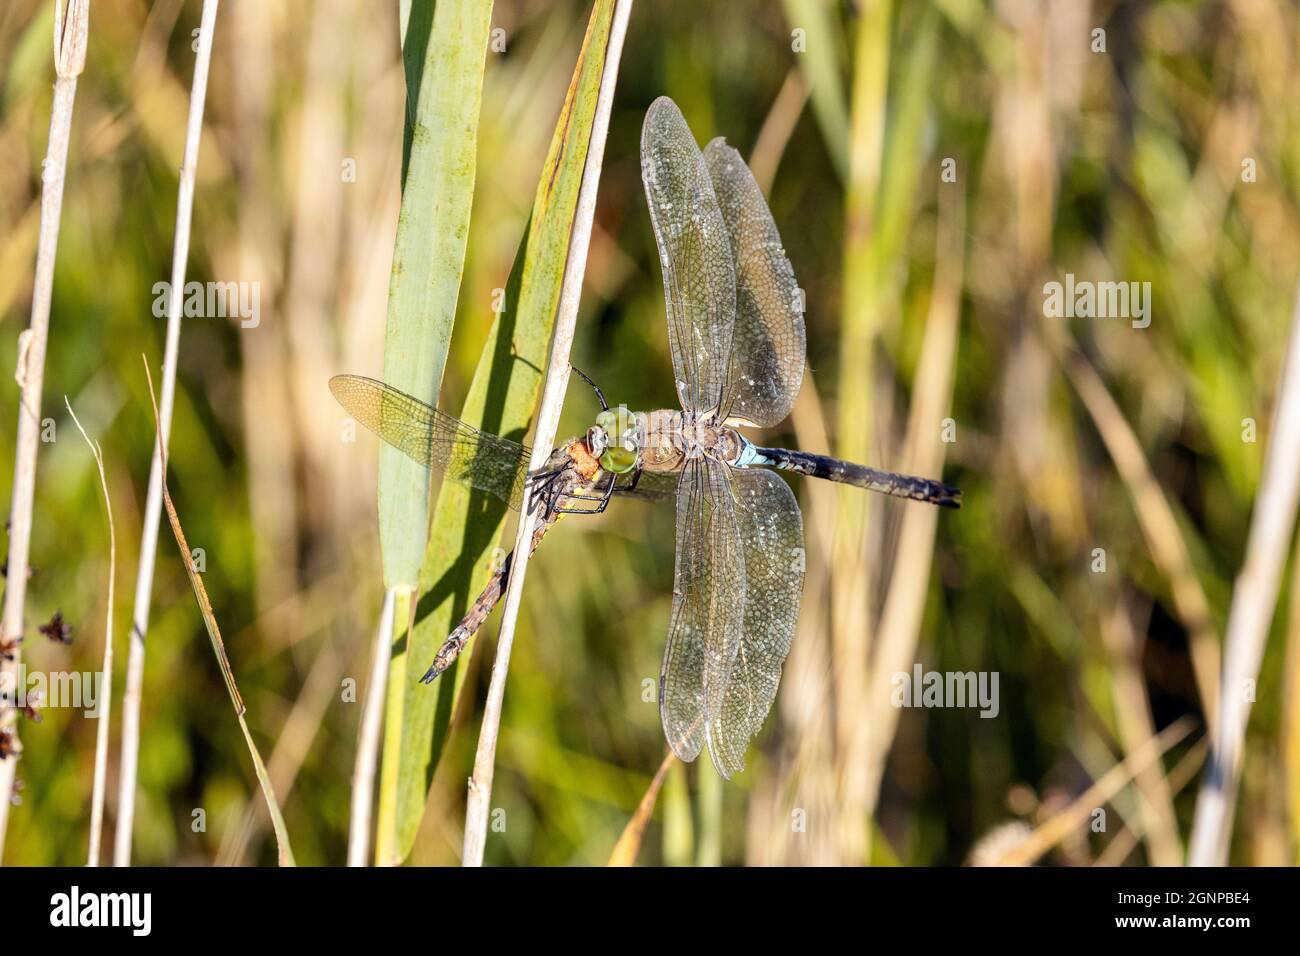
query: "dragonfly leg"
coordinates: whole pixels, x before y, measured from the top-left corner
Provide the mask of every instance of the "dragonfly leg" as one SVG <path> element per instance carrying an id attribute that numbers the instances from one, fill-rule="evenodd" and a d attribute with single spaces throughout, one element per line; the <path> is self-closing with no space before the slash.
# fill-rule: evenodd
<path id="1" fill-rule="evenodd" d="M 605 491 L 598 513 L 602 513 L 607 507 L 611 499 L 617 483 L 617 476 L 611 473 L 610 479 Z M 636 479 L 634 477 L 634 485 Z"/>
<path id="2" fill-rule="evenodd" d="M 554 507 L 559 495 L 554 491 L 554 487 L 559 478 L 566 472 L 563 468 L 545 472 L 538 472 L 529 476 L 528 481 L 532 483 L 535 505 L 543 508 L 542 517 L 546 518 L 555 513 Z"/>
<path id="3" fill-rule="evenodd" d="M 600 500 L 599 505 L 591 513 L 596 514 L 602 514 L 606 509 L 612 496 L 617 480 L 617 475 L 610 474 L 610 479 L 603 495 Z"/>
<path id="4" fill-rule="evenodd" d="M 563 469 L 556 469 L 548 471 L 538 471 L 530 474 L 526 480 L 531 485 L 534 490 L 547 487 L 551 484 L 563 473 Z"/>

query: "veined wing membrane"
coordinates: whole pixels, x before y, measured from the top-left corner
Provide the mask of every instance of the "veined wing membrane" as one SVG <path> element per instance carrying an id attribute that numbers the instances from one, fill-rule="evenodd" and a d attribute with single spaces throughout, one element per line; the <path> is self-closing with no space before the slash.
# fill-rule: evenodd
<path id="1" fill-rule="evenodd" d="M 722 400 L 724 418 L 762 427 L 774 427 L 789 414 L 800 387 L 805 363 L 805 330 L 802 296 L 770 210 L 749 168 L 737 151 L 720 138 L 710 141 L 703 154 L 728 233 L 736 277 L 736 317 L 727 383 Z"/>
<path id="2" fill-rule="evenodd" d="M 727 477 L 728 467 L 708 458 L 690 460 L 682 473 L 677 501 L 676 561 L 673 604 L 660 683 L 660 714 L 668 743 L 678 757 L 688 762 L 696 758 L 708 733 L 708 724 L 722 709 L 730 672 L 740 644 L 743 619 L 744 567 L 734 501 Z"/>
<path id="3" fill-rule="evenodd" d="M 521 504 L 529 454 L 527 446 L 476 429 L 445 413 L 381 382 L 361 376 L 339 375 L 330 379 L 330 390 L 351 416 L 385 441 L 411 458 L 450 479 L 491 494 L 518 510 Z"/>
<path id="4" fill-rule="evenodd" d="M 770 471 L 755 469 L 732 469 L 729 473 L 735 498 L 735 514 L 739 537 L 743 544 L 744 581 L 743 622 L 738 650 L 732 665 L 720 708 L 710 712 L 706 738 L 713 762 L 726 779 L 744 769 L 744 756 L 751 739 L 759 732 L 775 698 L 785 660 L 789 652 L 799 612 L 804 566 L 804 544 L 801 514 L 792 491 L 782 478 Z"/>
<path id="5" fill-rule="evenodd" d="M 679 474 L 672 472 L 646 472 L 641 473 L 640 477 L 634 480 L 631 475 L 613 475 L 616 480 L 615 495 L 653 502 L 663 502 L 675 499 L 677 495 L 679 482 Z"/>
<path id="6" fill-rule="evenodd" d="M 702 414 L 719 406 L 728 376 L 736 303 L 736 284 L 730 242 L 703 156 L 678 108 L 669 98 L 661 97 L 650 106 L 644 122 L 641 144 L 642 175 L 662 269 L 670 343 L 679 398 L 684 409 Z"/>

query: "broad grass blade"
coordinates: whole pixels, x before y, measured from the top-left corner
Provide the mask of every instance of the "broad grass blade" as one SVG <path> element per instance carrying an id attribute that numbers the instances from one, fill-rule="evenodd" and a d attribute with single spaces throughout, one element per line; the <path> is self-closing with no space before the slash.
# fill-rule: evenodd
<path id="1" fill-rule="evenodd" d="M 415 0 L 403 6 L 404 54 L 408 86 L 403 190 L 390 281 L 383 379 L 395 388 L 436 405 L 450 340 L 465 257 L 474 186 L 482 86 L 492 7 L 491 0 L 441 0 Z M 379 525 L 385 587 L 410 590 L 416 584 L 427 538 L 430 472 L 385 444 L 380 449 L 379 488 Z"/>
<path id="2" fill-rule="evenodd" d="M 506 515 L 505 505 L 446 481 L 439 492 L 422 571 L 413 632 L 394 643 L 381 786 L 377 864 L 397 864 L 409 855 L 424 809 L 429 783 L 443 747 L 461 677 L 459 665 L 428 686 L 418 683 L 438 647 L 493 571 L 488 560 L 498 542 Z M 525 435 L 536 406 L 564 272 L 609 37 L 614 0 L 599 0 L 595 6 L 541 175 L 528 227 L 507 283 L 505 308 L 496 318 L 459 417 L 472 426 L 517 440 Z"/>

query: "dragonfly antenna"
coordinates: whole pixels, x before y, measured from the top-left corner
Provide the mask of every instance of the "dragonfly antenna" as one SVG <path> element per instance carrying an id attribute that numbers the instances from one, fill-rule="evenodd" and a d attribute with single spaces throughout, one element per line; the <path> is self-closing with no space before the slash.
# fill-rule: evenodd
<path id="1" fill-rule="evenodd" d="M 586 383 L 592 387 L 595 392 L 603 411 L 609 411 L 609 407 L 604 396 L 602 391 L 590 377 L 577 367 L 571 364 L 571 369 L 579 375 Z"/>

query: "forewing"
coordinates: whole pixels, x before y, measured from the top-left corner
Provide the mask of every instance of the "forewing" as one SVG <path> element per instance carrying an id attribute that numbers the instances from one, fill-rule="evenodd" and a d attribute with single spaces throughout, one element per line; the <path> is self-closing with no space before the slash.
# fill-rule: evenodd
<path id="1" fill-rule="evenodd" d="M 653 102 L 645 116 L 641 145 L 642 175 L 662 268 L 669 337 L 679 398 L 684 409 L 702 414 L 719 406 L 727 379 L 735 316 L 736 282 L 730 243 L 705 162 L 691 131 L 674 102 L 662 96 Z"/>
<path id="2" fill-rule="evenodd" d="M 677 496 L 679 481 L 679 472 L 656 472 L 644 471 L 634 484 L 632 475 L 617 475 L 614 494 L 652 502 L 663 502 L 674 500 Z"/>
<path id="3" fill-rule="evenodd" d="M 523 445 L 473 428 L 425 403 L 376 380 L 355 375 L 339 375 L 330 380 L 330 389 L 343 408 L 357 421 L 414 460 L 451 479 L 496 496 L 517 510 L 520 506 L 530 451 Z"/>
<path id="4" fill-rule="evenodd" d="M 709 143 L 703 154 L 729 237 L 736 278 L 736 315 L 722 417 L 764 427 L 775 426 L 789 414 L 800 386 L 805 362 L 806 339 L 803 298 L 767 204 L 747 165 L 737 151 L 718 138 Z"/>
<path id="5" fill-rule="evenodd" d="M 744 756 L 750 741 L 759 732 L 772 705 L 797 622 L 803 583 L 804 546 L 801 514 L 793 493 L 781 477 L 765 470 L 737 469 L 730 471 L 736 501 L 735 515 L 743 550 L 745 584 L 741 636 L 720 709 L 712 711 L 706 736 L 713 763 L 726 779 L 745 768 Z"/>
<path id="6" fill-rule="evenodd" d="M 665 735 L 674 753 L 684 761 L 695 760 L 705 740 L 710 715 L 722 712 L 731 667 L 739 647 L 743 617 L 744 569 L 735 505 L 724 465 L 709 459 L 694 459 L 683 469 L 677 501 L 676 563 L 672 611 L 660 683 L 660 710 Z"/>

